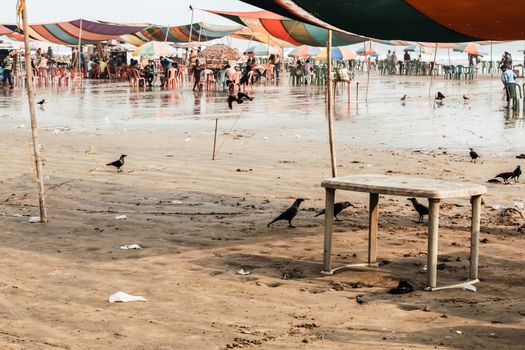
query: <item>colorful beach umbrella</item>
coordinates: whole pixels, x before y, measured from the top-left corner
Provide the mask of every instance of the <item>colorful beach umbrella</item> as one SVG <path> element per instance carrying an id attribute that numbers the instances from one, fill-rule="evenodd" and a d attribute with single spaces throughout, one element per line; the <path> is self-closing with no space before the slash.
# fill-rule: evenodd
<path id="1" fill-rule="evenodd" d="M 292 50 L 288 55 L 288 57 L 304 58 L 311 57 L 318 55 L 321 51 L 321 49 L 314 47 L 303 45 Z"/>
<path id="2" fill-rule="evenodd" d="M 153 41 L 143 45 L 139 47 L 133 52 L 133 56 L 151 57 L 170 56 L 176 55 L 177 51 L 176 49 L 170 46 L 164 42 Z"/>
<path id="3" fill-rule="evenodd" d="M 360 56 L 377 56 L 378 54 L 374 49 L 370 47 L 365 47 L 367 48 L 361 48 L 355 52 L 357 53 L 356 54 Z"/>
<path id="4" fill-rule="evenodd" d="M 257 45 L 255 46 L 250 47 L 245 51 L 243 53 L 244 55 L 251 56 L 268 56 L 272 54 L 278 55 L 279 54 L 279 50 L 271 46 L 263 45 Z"/>
<path id="5" fill-rule="evenodd" d="M 488 54 L 488 50 L 484 47 L 476 43 L 468 43 L 458 44 L 453 50 L 453 51 L 466 53 L 476 55 L 487 56 Z"/>
<path id="6" fill-rule="evenodd" d="M 334 47 L 331 51 L 331 59 L 334 60 L 347 60 L 354 59 L 357 57 L 356 53 L 350 50 L 349 48 L 345 47 Z M 317 60 L 326 60 L 327 58 L 327 50 L 325 47 L 318 55 L 314 57 Z"/>

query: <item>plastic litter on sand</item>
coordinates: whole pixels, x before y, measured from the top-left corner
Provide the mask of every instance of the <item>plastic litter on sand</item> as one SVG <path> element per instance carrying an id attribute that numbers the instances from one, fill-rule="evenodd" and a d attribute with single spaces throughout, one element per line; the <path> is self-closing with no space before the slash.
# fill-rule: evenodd
<path id="1" fill-rule="evenodd" d="M 244 271 L 246 270 L 242 269 L 238 271 L 237 274 L 242 275 L 248 275 L 251 273 L 248 271 Z"/>
<path id="2" fill-rule="evenodd" d="M 127 219 L 127 215 L 125 214 L 121 214 L 123 215 L 119 215 L 115 216 L 116 221 L 117 220 L 120 220 Z"/>
<path id="3" fill-rule="evenodd" d="M 142 301 L 146 301 L 146 299 L 142 296 L 137 296 L 131 295 L 121 291 L 118 292 L 114 294 L 113 294 L 109 297 L 109 301 L 110 303 L 117 302 L 123 302 Z"/>
<path id="4" fill-rule="evenodd" d="M 129 245 L 124 245 L 119 248 L 122 250 L 138 250 L 143 248 L 140 245 L 136 244 L 131 244 Z"/>
<path id="5" fill-rule="evenodd" d="M 40 222 L 40 216 L 34 216 L 29 218 L 29 223 L 36 223 Z"/>

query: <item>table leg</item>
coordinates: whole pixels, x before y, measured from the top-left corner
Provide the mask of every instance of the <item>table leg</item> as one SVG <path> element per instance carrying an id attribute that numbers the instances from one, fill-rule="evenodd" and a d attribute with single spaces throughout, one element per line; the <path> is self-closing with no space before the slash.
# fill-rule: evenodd
<path id="1" fill-rule="evenodd" d="M 478 279 L 478 268 L 479 246 L 480 223 L 481 209 L 481 195 L 471 197 L 472 207 L 471 230 L 471 237 L 470 260 L 470 266 L 469 279 Z"/>
<path id="2" fill-rule="evenodd" d="M 431 198 L 429 200 L 429 212 L 428 235 L 427 269 L 427 288 L 435 288 L 437 284 L 437 262 L 438 248 L 439 226 L 439 208 L 440 200 Z"/>
<path id="3" fill-rule="evenodd" d="M 323 269 L 321 273 L 330 274 L 332 270 L 331 267 L 332 236 L 333 234 L 334 210 L 335 193 L 335 189 L 330 188 L 326 188 L 325 207 L 325 221 L 324 244 Z"/>
<path id="4" fill-rule="evenodd" d="M 368 263 L 371 264 L 376 262 L 377 250 L 377 245 L 378 223 L 378 212 L 379 208 L 378 204 L 379 200 L 379 194 L 374 193 L 370 193 L 369 204 L 369 222 L 368 257 Z"/>

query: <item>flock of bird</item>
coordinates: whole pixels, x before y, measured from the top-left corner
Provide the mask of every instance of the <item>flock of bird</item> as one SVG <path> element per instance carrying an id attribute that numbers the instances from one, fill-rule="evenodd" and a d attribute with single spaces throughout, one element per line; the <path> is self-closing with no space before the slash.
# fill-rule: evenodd
<path id="1" fill-rule="evenodd" d="M 509 180 L 513 180 L 516 182 L 518 182 L 522 172 L 519 164 L 517 167 L 512 171 L 500 173 L 493 177 L 492 179 L 488 180 L 488 182 L 495 182 L 499 183 L 502 179 L 504 184 L 510 184 Z M 469 154 L 472 162 L 476 162 L 478 158 L 481 158 L 479 154 L 472 148 L 469 148 L 470 150 Z M 521 154 L 515 157 L 521 159 L 525 159 L 525 154 Z"/>

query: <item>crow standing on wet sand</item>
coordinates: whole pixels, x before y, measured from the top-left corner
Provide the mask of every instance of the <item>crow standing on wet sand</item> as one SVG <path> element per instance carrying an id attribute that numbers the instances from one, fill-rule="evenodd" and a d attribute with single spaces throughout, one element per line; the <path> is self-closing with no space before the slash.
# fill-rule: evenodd
<path id="1" fill-rule="evenodd" d="M 128 156 L 126 155 L 121 155 L 119 159 L 113 162 L 106 164 L 108 166 L 113 166 L 117 168 L 118 172 L 122 172 L 121 168 L 124 164 L 124 158 Z"/>
<path id="2" fill-rule="evenodd" d="M 429 211 L 428 207 L 427 207 L 422 204 L 418 202 L 416 198 L 408 198 L 412 203 L 414 207 L 414 209 L 418 212 L 419 216 L 419 220 L 418 222 L 422 223 L 425 215 L 429 215 Z"/>
<path id="3" fill-rule="evenodd" d="M 44 105 L 45 101 L 45 99 L 40 100 L 42 101 L 40 101 L 36 103 L 42 106 Z"/>
<path id="4" fill-rule="evenodd" d="M 243 103 L 245 99 L 251 101 L 253 101 L 253 97 L 251 97 L 241 92 L 238 92 L 237 95 L 230 95 L 228 98 L 228 103 L 229 109 L 232 109 L 232 105 L 235 100 L 238 104 L 242 104 Z"/>
<path id="5" fill-rule="evenodd" d="M 444 99 L 445 99 L 445 97 L 441 92 L 437 92 L 437 94 L 435 98 L 436 100 L 440 100 L 440 101 Z"/>
<path id="6" fill-rule="evenodd" d="M 405 101 L 407 97 L 406 93 L 403 97 L 401 97 L 400 101 L 401 99 L 401 101 Z"/>
<path id="7" fill-rule="evenodd" d="M 473 149 L 474 148 L 468 148 L 470 149 L 470 153 L 469 154 L 471 158 L 472 159 L 470 160 L 475 162 L 478 159 L 476 158 L 480 158 L 479 154 L 476 153 Z"/>
<path id="8" fill-rule="evenodd" d="M 463 97 L 464 101 L 468 101 L 469 99 L 470 98 L 465 95 L 463 95 Z"/>
<path id="9" fill-rule="evenodd" d="M 343 202 L 339 202 L 334 204 L 334 216 L 337 222 L 338 221 L 343 221 L 339 219 L 338 220 L 337 216 L 340 212 L 349 207 L 354 207 L 354 205 L 347 201 Z M 314 216 L 315 217 L 325 214 L 325 209 L 324 209 Z"/>
<path id="10" fill-rule="evenodd" d="M 271 227 L 269 226 L 277 221 L 284 220 L 288 221 L 290 227 L 295 229 L 295 225 L 294 227 L 291 222 L 293 219 L 298 213 L 300 204 L 306 199 L 299 198 L 297 199 L 296 199 L 292 206 L 272 221 L 266 225 L 268 226 L 266 227 Z"/>
<path id="11" fill-rule="evenodd" d="M 507 172 L 501 173 L 495 176 L 494 178 L 499 178 L 503 179 L 504 183 L 508 184 L 510 183 L 509 180 L 514 179 L 516 183 L 517 182 L 519 181 L 519 178 L 522 172 L 521 171 L 520 165 L 519 165 L 511 172 Z"/>

